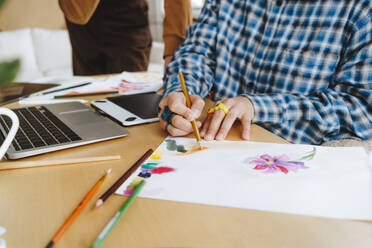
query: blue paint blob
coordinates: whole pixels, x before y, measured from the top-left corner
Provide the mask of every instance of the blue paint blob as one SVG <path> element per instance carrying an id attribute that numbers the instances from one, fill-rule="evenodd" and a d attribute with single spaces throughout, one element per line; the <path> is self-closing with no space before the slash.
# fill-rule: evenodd
<path id="1" fill-rule="evenodd" d="M 187 151 L 183 145 L 178 145 L 177 148 L 177 152 L 186 153 Z"/>
<path id="2" fill-rule="evenodd" d="M 170 140 L 166 140 L 167 145 L 166 148 L 170 151 L 176 151 L 177 147 L 176 141 L 174 140 L 168 139 Z"/>

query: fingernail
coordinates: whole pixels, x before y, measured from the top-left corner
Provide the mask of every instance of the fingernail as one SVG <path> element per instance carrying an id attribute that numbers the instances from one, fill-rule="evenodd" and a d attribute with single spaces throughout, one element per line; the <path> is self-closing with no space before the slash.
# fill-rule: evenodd
<path id="1" fill-rule="evenodd" d="M 216 140 L 223 140 L 224 139 L 222 134 L 219 134 L 216 136 Z"/>

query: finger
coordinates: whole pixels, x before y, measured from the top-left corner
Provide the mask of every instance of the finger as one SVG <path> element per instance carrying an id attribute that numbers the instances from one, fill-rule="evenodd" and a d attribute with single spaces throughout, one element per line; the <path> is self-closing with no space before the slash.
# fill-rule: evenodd
<path id="1" fill-rule="evenodd" d="M 192 104 L 191 109 L 191 110 L 193 114 L 193 119 L 198 119 L 203 110 L 205 103 L 203 99 L 198 95 L 191 95 L 190 98 Z"/>
<path id="2" fill-rule="evenodd" d="M 184 97 L 182 93 L 180 92 L 172 92 L 163 99 L 162 100 L 159 104 L 159 107 L 162 109 L 169 104 L 170 101 L 174 101 L 172 100 L 178 98 L 182 98 Z"/>
<path id="3" fill-rule="evenodd" d="M 209 127 L 212 116 L 210 113 L 204 120 L 202 124 L 202 128 L 200 132 L 200 136 L 203 137 L 204 137 Z"/>
<path id="4" fill-rule="evenodd" d="M 192 120 L 192 111 L 186 106 L 185 99 L 183 95 L 179 95 L 176 97 L 170 98 L 168 101 L 168 106 L 172 112 L 173 112 L 184 117 L 186 119 L 190 121 Z"/>
<path id="5" fill-rule="evenodd" d="M 197 123 L 197 127 L 200 128 L 202 126 L 202 122 L 198 121 L 195 123 Z"/>
<path id="6" fill-rule="evenodd" d="M 183 136 L 187 135 L 192 132 L 183 130 L 177 128 L 172 125 L 168 125 L 167 129 L 168 133 L 172 136 Z"/>
<path id="7" fill-rule="evenodd" d="M 209 125 L 208 130 L 205 136 L 205 139 L 208 140 L 212 140 L 214 139 L 223 119 L 224 119 L 225 115 L 225 113 L 221 110 L 217 110 L 219 111 L 215 111 L 212 115 L 211 121 Z"/>
<path id="8" fill-rule="evenodd" d="M 241 121 L 242 125 L 242 139 L 248 140 L 250 136 L 251 119 L 246 116 L 244 116 Z"/>
<path id="9" fill-rule="evenodd" d="M 158 108 L 164 109 L 164 108 L 167 104 L 169 96 L 166 97 L 160 101 L 160 102 L 158 106 L 160 107 Z"/>
<path id="10" fill-rule="evenodd" d="M 176 128 L 172 125 L 167 123 L 168 122 L 161 122 L 160 125 L 161 128 L 166 131 L 169 135 L 174 136 L 184 136 L 190 133 L 184 130 L 179 130 L 181 129 Z"/>
<path id="11" fill-rule="evenodd" d="M 179 115 L 175 115 L 172 119 L 172 126 L 178 129 L 182 130 L 186 132 L 192 132 L 193 130 L 191 122 L 185 119 L 181 116 Z"/>
<path id="12" fill-rule="evenodd" d="M 233 107 L 225 117 L 221 126 L 216 137 L 216 140 L 221 140 L 225 139 L 227 135 L 233 124 L 237 118 L 237 115 Z"/>

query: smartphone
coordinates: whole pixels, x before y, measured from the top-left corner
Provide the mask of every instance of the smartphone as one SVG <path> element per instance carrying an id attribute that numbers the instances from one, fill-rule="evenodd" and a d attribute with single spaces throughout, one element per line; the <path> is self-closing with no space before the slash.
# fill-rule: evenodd
<path id="1" fill-rule="evenodd" d="M 93 101 L 91 102 L 91 106 L 96 109 L 100 113 L 108 117 L 115 121 L 124 126 L 130 126 L 158 121 L 158 105 L 160 101 L 162 96 L 153 91 L 148 93 L 144 93 L 129 95 L 125 95 L 114 97 L 110 97 L 105 99 Z"/>

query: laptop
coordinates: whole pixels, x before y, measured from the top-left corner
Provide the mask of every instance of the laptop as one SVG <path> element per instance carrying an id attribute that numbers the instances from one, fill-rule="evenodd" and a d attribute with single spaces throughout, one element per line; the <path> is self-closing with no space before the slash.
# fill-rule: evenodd
<path id="1" fill-rule="evenodd" d="M 13 141 L 6 154 L 6 159 L 17 159 L 46 153 L 59 150 L 117 138 L 127 136 L 128 132 L 122 127 L 111 120 L 103 117 L 82 103 L 76 102 L 68 102 L 66 103 L 61 103 L 35 106 L 12 109 L 18 117 L 20 122 L 20 127 Z M 11 125 L 11 121 L 9 117 L 1 115 L 0 118 L 0 143 L 4 142 L 4 138 L 8 132 Z"/>
<path id="2" fill-rule="evenodd" d="M 5 88 L 1 88 L 2 96 L 0 99 L 0 106 L 2 106 L 16 101 L 33 93 L 45 90 L 60 85 L 58 84 L 44 84 L 28 83 L 19 82 L 15 83 L 8 84 Z"/>

